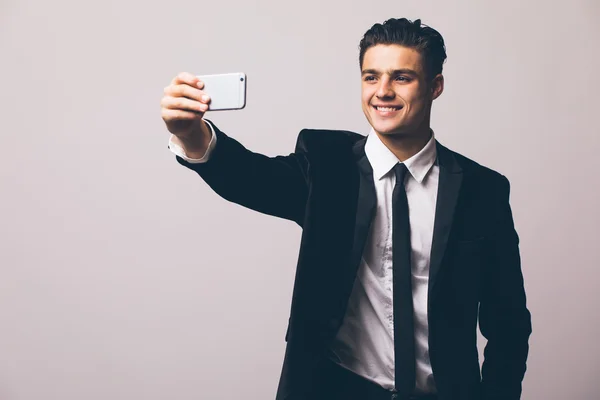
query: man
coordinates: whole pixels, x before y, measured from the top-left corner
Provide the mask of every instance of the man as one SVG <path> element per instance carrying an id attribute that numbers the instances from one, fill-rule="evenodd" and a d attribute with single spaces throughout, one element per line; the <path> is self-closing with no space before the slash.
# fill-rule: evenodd
<path id="1" fill-rule="evenodd" d="M 179 163 L 195 171 L 223 198 L 263 213 L 295 221 L 303 230 L 286 341 L 287 347 L 276 399 L 378 399 L 501 400 L 520 399 L 532 322 L 526 304 L 518 244 L 509 203 L 509 182 L 504 176 L 449 150 L 436 141 L 430 126 L 431 104 L 443 91 L 442 65 L 446 58 L 444 40 L 435 29 L 402 18 L 375 25 L 361 39 L 359 62 L 361 70 L 363 111 L 372 128 L 367 137 L 352 132 L 303 129 L 298 136 L 295 152 L 287 156 L 268 157 L 248 150 L 203 118 L 208 101 L 196 76 L 180 73 L 165 90 L 161 113 L 171 134 L 170 147 Z M 488 339 L 481 373 L 479 368 L 476 333 L 478 317 L 482 334 Z"/>

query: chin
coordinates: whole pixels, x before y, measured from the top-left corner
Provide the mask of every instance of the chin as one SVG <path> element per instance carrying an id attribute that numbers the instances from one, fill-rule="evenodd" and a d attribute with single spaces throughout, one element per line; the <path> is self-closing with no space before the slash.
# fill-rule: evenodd
<path id="1" fill-rule="evenodd" d="M 385 135 L 400 134 L 405 130 L 404 125 L 396 122 L 388 121 L 387 122 L 375 121 L 372 125 L 375 131 Z"/>

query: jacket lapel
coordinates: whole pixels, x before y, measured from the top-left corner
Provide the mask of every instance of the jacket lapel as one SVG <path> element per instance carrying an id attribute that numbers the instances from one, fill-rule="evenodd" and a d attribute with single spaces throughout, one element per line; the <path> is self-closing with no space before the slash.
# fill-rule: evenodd
<path id="1" fill-rule="evenodd" d="M 355 273 L 359 266 L 370 228 L 376 209 L 376 195 L 373 177 L 373 170 L 366 156 L 364 149 L 366 141 L 366 137 L 356 142 L 353 148 L 355 158 L 357 162 L 359 175 L 359 185 L 354 236 L 352 249 L 351 262 L 354 277 Z"/>
<path id="2" fill-rule="evenodd" d="M 430 272 L 428 290 L 428 313 L 436 295 L 439 290 L 439 276 L 451 229 L 457 201 L 461 186 L 463 177 L 462 169 L 451 151 L 436 141 L 436 147 L 438 156 L 439 168 L 439 179 L 433 235 L 430 262 Z"/>

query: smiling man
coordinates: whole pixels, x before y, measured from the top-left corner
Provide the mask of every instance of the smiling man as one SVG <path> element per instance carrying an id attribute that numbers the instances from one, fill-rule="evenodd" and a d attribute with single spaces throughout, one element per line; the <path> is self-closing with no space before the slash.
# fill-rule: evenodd
<path id="1" fill-rule="evenodd" d="M 203 118 L 209 99 L 204 99 L 203 85 L 193 74 L 180 73 L 165 90 L 161 114 L 171 134 L 169 145 L 179 163 L 195 171 L 223 198 L 260 212 L 294 221 L 303 228 L 286 340 L 287 346 L 276 398 L 280 400 L 374 400 L 378 399 L 501 400 L 519 399 L 526 366 L 531 325 L 520 262 L 519 241 L 511 215 L 508 180 L 502 175 L 440 145 L 430 126 L 432 103 L 443 91 L 442 66 L 446 58 L 444 40 L 435 29 L 401 18 L 374 25 L 361 39 L 359 60 L 362 90 L 362 109 L 372 128 L 366 136 L 347 131 L 304 129 L 299 134 L 295 151 L 287 156 L 268 157 L 251 151 Z M 487 340 L 482 370 L 478 362 L 477 324 Z"/>
<path id="2" fill-rule="evenodd" d="M 443 78 L 441 68 L 445 51 L 443 45 L 437 49 L 438 65 L 427 66 L 425 57 L 434 58 L 434 54 L 423 54 L 414 47 L 407 47 L 401 44 L 384 42 L 368 47 L 364 43 L 361 52 L 362 108 L 368 121 L 382 142 L 393 151 L 401 162 L 420 151 L 431 138 L 430 115 L 432 103 L 443 91 Z M 430 41 L 430 52 L 436 50 Z"/>

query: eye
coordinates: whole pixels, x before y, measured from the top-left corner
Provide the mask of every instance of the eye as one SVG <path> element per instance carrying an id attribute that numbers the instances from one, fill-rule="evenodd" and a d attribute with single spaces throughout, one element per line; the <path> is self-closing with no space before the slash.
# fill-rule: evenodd
<path id="1" fill-rule="evenodd" d="M 365 81 L 369 81 L 373 79 L 370 79 L 375 77 L 371 76 L 367 76 L 365 79 Z"/>
<path id="2" fill-rule="evenodd" d="M 409 79 L 403 76 L 400 76 L 396 77 L 396 79 L 404 82 L 408 82 L 409 80 Z"/>

